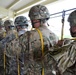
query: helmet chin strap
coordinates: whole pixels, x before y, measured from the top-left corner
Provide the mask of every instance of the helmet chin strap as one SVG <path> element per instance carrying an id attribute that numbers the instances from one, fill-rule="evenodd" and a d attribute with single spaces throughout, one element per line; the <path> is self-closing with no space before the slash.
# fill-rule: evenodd
<path id="1" fill-rule="evenodd" d="M 48 19 L 41 19 L 41 25 L 46 24 L 49 26 L 49 24 L 47 22 Z"/>

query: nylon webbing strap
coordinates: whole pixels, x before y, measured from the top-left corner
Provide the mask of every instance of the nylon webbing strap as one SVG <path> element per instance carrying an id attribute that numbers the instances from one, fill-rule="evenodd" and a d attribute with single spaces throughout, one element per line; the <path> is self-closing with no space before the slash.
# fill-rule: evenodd
<path id="1" fill-rule="evenodd" d="M 6 37 L 6 32 L 4 32 L 3 35 L 3 37 Z"/>
<path id="2" fill-rule="evenodd" d="M 44 55 L 44 46 L 43 37 L 41 31 L 39 29 L 35 29 L 38 31 L 40 37 L 42 48 L 42 58 Z M 44 62 L 42 60 L 42 75 L 44 75 Z"/>

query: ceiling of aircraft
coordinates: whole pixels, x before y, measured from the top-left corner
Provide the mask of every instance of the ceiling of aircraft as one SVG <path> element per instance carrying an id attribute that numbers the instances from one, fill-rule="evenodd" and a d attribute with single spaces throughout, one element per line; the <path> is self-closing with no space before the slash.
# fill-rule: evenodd
<path id="1" fill-rule="evenodd" d="M 8 16 L 10 19 L 10 17 L 14 17 L 15 16 L 23 13 L 29 10 L 31 6 L 32 8 L 33 5 L 40 4 L 44 5 L 54 2 L 58 0 L 0 0 L 0 18 L 4 18 Z"/>

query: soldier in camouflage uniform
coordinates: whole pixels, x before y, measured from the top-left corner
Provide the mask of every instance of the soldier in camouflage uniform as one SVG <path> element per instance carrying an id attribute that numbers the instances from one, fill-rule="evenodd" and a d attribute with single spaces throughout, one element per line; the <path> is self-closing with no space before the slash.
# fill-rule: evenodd
<path id="1" fill-rule="evenodd" d="M 23 65 L 24 66 L 23 60 L 21 61 L 18 56 L 19 56 L 19 55 L 21 51 L 19 50 L 21 50 L 19 44 L 19 38 L 18 40 L 19 36 L 20 36 L 24 33 L 25 33 L 28 26 L 28 23 L 26 17 L 22 16 L 19 16 L 15 18 L 15 25 L 17 29 L 17 33 L 18 31 L 17 35 L 18 35 L 15 39 L 10 42 L 6 44 L 6 49 L 5 47 L 6 53 L 6 75 L 24 75 L 23 71 L 24 71 L 23 67 L 24 69 Z"/>
<path id="2" fill-rule="evenodd" d="M 18 34 L 19 37 L 23 35 L 23 34 L 27 32 L 28 26 L 29 24 L 27 18 L 24 16 L 18 16 L 17 18 L 16 16 L 14 23 L 16 27 Z M 20 75 L 24 75 L 24 54 L 21 50 L 21 53 L 20 51 L 21 57 L 19 57 L 19 61 L 20 69 Z M 19 55 L 19 56 L 20 56 L 20 55 Z"/>
<path id="3" fill-rule="evenodd" d="M 3 22 L 0 18 L 0 42 L 4 37 L 4 33 L 5 31 Z"/>
<path id="4" fill-rule="evenodd" d="M 20 36 L 25 33 L 28 29 L 28 21 L 26 17 L 24 16 L 18 16 L 17 18 L 16 16 L 14 23 L 16 27 L 18 34 L 18 36 Z"/>
<path id="5" fill-rule="evenodd" d="M 5 68 L 4 68 L 5 69 L 5 72 L 4 73 L 5 73 L 5 75 L 18 75 L 13 73 L 13 71 L 16 69 L 14 67 L 17 67 L 17 60 L 14 60 L 16 58 L 16 52 L 18 50 L 18 44 L 17 44 L 17 40 L 14 39 L 14 40 L 11 40 L 10 42 L 6 43 L 4 50 L 5 50 Z M 15 30 L 15 27 L 12 20 L 7 20 L 4 22 L 5 30 L 7 31 L 5 32 L 5 39 L 8 35 L 10 38 L 7 39 L 7 40 L 15 36 L 16 36 L 17 39 L 17 31 Z M 14 36 L 12 36 L 12 33 Z M 12 71 L 12 68 L 13 68 L 13 71 Z M 12 71 L 12 74 L 11 74 L 11 71 Z M 13 67 L 13 66 L 15 66 Z M 12 65 L 11 65 L 12 64 Z"/>
<path id="6" fill-rule="evenodd" d="M 4 49 L 0 48 L 0 75 L 3 75 L 4 70 L 3 65 L 3 50 Z M 4 31 L 5 33 L 3 22 L 0 18 L 0 42 L 3 38 L 4 40 Z"/>
<path id="7" fill-rule="evenodd" d="M 76 37 L 75 39 L 76 35 L 76 10 L 71 13 L 70 14 L 68 18 L 68 21 L 70 25 L 70 33 L 73 38 L 72 40 L 69 39 L 63 40 L 63 44 L 61 48 L 62 50 L 61 55 L 58 55 L 58 66 L 62 75 L 76 75 Z"/>
<path id="8" fill-rule="evenodd" d="M 21 35 L 19 39 L 20 43 L 21 50 L 22 52 L 20 57 L 22 57 L 22 53 L 24 53 L 24 57 L 23 55 L 24 61 L 24 71 L 25 69 L 24 73 L 26 73 L 23 75 L 59 75 L 58 68 L 56 65 L 57 64 L 54 59 L 50 54 L 51 53 L 46 53 L 50 50 L 48 49 L 55 45 L 58 41 L 58 37 L 51 31 L 47 28 L 47 24 L 48 26 L 47 21 L 49 20 L 50 16 L 48 9 L 44 6 L 42 5 L 37 5 L 35 6 L 34 6 L 30 9 L 29 14 L 30 19 L 32 24 L 32 26 L 34 29 L 25 33 L 26 34 Z M 42 34 L 42 35 L 39 34 L 39 32 Z M 41 40 L 42 41 L 44 42 L 42 44 Z M 44 46 L 43 50 L 42 47 L 42 46 Z M 42 40 L 41 38 L 42 38 L 44 39 Z M 43 36 L 41 37 L 39 36 Z"/>
<path id="9" fill-rule="evenodd" d="M 15 34 L 16 34 L 16 30 L 12 20 L 7 20 L 4 22 L 4 26 L 6 31 L 5 36 L 9 36 L 9 35 L 14 33 Z"/>

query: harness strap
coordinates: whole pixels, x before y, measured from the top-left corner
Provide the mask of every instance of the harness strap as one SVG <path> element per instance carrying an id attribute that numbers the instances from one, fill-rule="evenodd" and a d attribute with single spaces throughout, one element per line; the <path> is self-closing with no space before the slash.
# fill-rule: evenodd
<path id="1" fill-rule="evenodd" d="M 42 49 L 42 58 L 44 55 L 44 46 L 43 37 L 41 31 L 39 29 L 35 29 L 38 31 L 40 37 Z M 42 59 L 42 75 L 44 75 L 44 63 Z"/>

